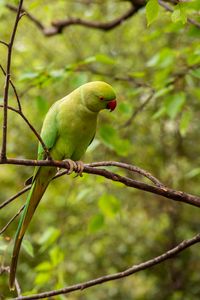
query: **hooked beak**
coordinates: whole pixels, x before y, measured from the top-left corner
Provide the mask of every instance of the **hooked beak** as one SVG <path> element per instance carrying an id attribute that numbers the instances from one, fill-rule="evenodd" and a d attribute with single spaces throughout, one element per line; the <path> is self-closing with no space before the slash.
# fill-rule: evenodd
<path id="1" fill-rule="evenodd" d="M 106 107 L 108 109 L 112 112 L 116 107 L 117 106 L 117 102 L 115 98 L 114 100 L 113 100 L 109 102 L 108 103 Z"/>

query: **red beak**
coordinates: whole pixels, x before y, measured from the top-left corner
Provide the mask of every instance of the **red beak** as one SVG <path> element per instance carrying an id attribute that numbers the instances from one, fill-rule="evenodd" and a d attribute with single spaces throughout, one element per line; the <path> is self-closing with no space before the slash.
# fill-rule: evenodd
<path id="1" fill-rule="evenodd" d="M 116 108 L 117 104 L 117 102 L 115 98 L 114 100 L 113 100 L 109 102 L 108 103 L 106 108 L 110 110 L 111 112 Z"/>

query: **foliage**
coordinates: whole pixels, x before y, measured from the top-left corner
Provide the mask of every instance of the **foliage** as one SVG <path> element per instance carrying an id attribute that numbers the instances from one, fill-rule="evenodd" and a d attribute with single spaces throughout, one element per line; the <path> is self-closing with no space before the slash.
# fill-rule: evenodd
<path id="1" fill-rule="evenodd" d="M 200 150 L 198 141 L 200 137 L 199 122 L 200 98 L 199 80 L 200 76 L 200 30 L 197 26 L 187 23 L 188 18 L 195 17 L 200 8 L 200 1 L 182 2 L 176 5 L 172 13 L 158 6 L 158 0 L 149 0 L 145 10 L 141 9 L 131 18 L 111 31 L 105 32 L 79 26 L 71 26 L 65 29 L 61 35 L 45 37 L 26 16 L 22 17 L 18 29 L 12 62 L 12 78 L 19 92 L 24 113 L 39 132 L 44 117 L 51 104 L 85 82 L 93 80 L 103 80 L 113 85 L 118 95 L 118 108 L 111 114 L 107 112 L 102 113 L 99 122 L 97 135 L 83 161 L 115 160 L 132 163 L 148 170 L 171 187 L 195 194 L 200 194 L 199 181 Z M 103 275 L 119 271 L 160 254 L 175 245 L 182 239 L 191 237 L 199 228 L 199 216 L 196 208 L 166 200 L 160 197 L 127 188 L 119 184 L 109 182 L 104 179 L 89 175 L 78 178 L 64 176 L 51 183 L 35 215 L 27 234 L 20 258 L 18 273 L 18 279 L 24 294 L 59 288 Z M 177 300 L 182 299 L 196 300 L 200 298 L 199 277 L 199 250 L 197 244 L 177 257 L 161 265 L 120 281 L 112 282 L 78 293 L 71 294 L 70 299 L 159 299 Z M 25 8 L 47 26 L 55 19 L 64 19 L 68 15 L 82 19 L 97 20 L 104 22 L 118 16 L 120 11 L 124 12 L 131 6 L 128 1 L 105 1 L 101 4 L 97 1 L 57 1 L 25 0 Z M 36 158 L 37 140 L 20 117 L 9 111 L 8 147 L 9 157 Z M 23 182 L 32 174 L 32 168 L 1 165 L 0 201 L 2 202 L 23 187 Z M 16 220 L 0 238 L 0 264 L 9 265 L 14 233 L 17 225 Z M 13 25 L 13 12 L 6 8 L 4 1 L 0 1 L 0 16 L 2 20 L 0 24 L 1 40 L 8 41 Z M 1 211 L 0 223 L 1 229 L 16 212 L 25 200 L 25 194 Z M 10 296 L 7 285 L 7 276 L 3 274 L 0 278 L 0 300 Z M 1 63 L 5 68 L 6 50 L 5 45 L 1 45 Z M 16 106 L 14 94 L 10 91 L 9 103 Z M 0 87 L 3 95 L 4 75 L 0 74 Z M 153 95 L 143 109 L 139 109 L 153 91 Z M 128 126 L 124 126 L 135 112 L 135 116 Z M 66 299 L 63 295 L 56 299 Z M 16 4 L 16 0 L 9 3 Z"/>

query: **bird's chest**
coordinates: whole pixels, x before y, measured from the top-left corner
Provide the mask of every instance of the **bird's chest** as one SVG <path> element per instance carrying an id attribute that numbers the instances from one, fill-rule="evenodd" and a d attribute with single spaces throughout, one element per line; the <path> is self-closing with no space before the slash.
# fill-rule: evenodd
<path id="1" fill-rule="evenodd" d="M 69 114 L 68 117 L 64 116 L 60 118 L 59 125 L 59 131 L 60 149 L 65 159 L 66 158 L 70 158 L 76 160 L 80 159 L 85 152 L 88 146 L 95 134 L 96 130 L 96 117 L 92 116 L 84 116 L 79 115 L 73 116 L 73 114 Z"/>

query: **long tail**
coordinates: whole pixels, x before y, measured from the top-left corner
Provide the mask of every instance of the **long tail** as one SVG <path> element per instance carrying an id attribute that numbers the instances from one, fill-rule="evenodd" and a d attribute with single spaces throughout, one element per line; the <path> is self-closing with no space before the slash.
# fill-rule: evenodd
<path id="1" fill-rule="evenodd" d="M 39 203 L 50 181 L 49 179 L 53 176 L 49 176 L 52 171 L 52 170 L 45 174 L 40 174 L 45 172 L 39 172 L 39 173 L 32 185 L 31 189 L 28 195 L 24 211 L 20 219 L 16 234 L 15 239 L 12 257 L 10 268 L 9 284 L 10 290 L 14 290 L 15 288 L 15 277 L 17 266 L 18 258 L 22 241 L 25 233 L 30 222 Z M 42 176 L 45 175 L 47 176 Z"/>

